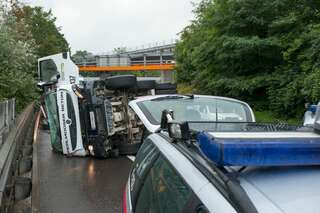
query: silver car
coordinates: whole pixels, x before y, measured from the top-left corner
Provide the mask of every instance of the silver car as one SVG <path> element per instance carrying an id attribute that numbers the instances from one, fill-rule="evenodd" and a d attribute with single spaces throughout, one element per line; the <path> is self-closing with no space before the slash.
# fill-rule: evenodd
<path id="1" fill-rule="evenodd" d="M 241 102 L 236 101 L 238 109 L 225 112 L 221 112 L 217 106 L 214 111 L 201 107 L 197 110 L 191 103 L 192 108 L 198 112 L 195 119 L 191 119 L 193 115 L 191 111 L 180 117 L 175 113 L 175 118 L 181 121 L 166 121 L 171 124 L 166 129 L 160 128 L 162 118 L 156 109 L 163 108 L 163 105 L 149 105 L 145 103 L 146 99 L 140 105 L 138 99 L 135 104 L 131 103 L 131 107 L 137 112 L 141 111 L 140 120 L 146 119 L 144 123 L 148 129 L 153 130 L 157 129 L 146 138 L 137 155 L 124 193 L 123 212 L 127 213 L 190 212 L 201 213 L 205 212 L 220 213 L 238 212 L 289 213 L 302 212 L 315 213 L 320 212 L 320 168 L 320 153 L 315 153 L 320 151 L 320 136 L 312 130 L 301 130 L 287 127 L 254 123 L 254 116 L 249 106 Z M 259 156 L 259 152 L 255 153 L 259 158 L 255 165 L 230 165 L 220 164 L 211 160 L 199 144 L 184 136 L 185 130 L 180 126 L 184 125 L 183 119 L 189 121 L 189 134 L 206 134 L 228 143 L 228 139 L 242 142 L 251 138 L 253 142 L 269 141 L 272 146 L 264 147 L 265 151 L 276 144 L 287 143 L 291 142 L 300 146 L 289 146 L 290 149 L 300 150 L 299 155 L 290 155 L 291 150 L 287 147 L 279 149 L 282 157 L 270 159 L 264 159 L 265 155 Z M 199 120 L 201 113 L 213 113 L 212 121 Z M 304 143 L 307 145 L 307 149 L 301 149 Z M 251 160 L 257 156 L 246 156 Z M 226 113 L 223 117 L 218 112 Z M 183 100 L 187 101 L 188 97 L 184 96 Z M 223 146 L 216 149 L 223 150 Z M 245 161 L 242 157 L 239 162 Z M 146 125 L 147 120 L 151 125 Z M 190 124 L 198 124 L 191 127 Z M 208 130 L 214 128 L 214 132 Z M 229 118 L 224 121 L 225 116 Z"/>

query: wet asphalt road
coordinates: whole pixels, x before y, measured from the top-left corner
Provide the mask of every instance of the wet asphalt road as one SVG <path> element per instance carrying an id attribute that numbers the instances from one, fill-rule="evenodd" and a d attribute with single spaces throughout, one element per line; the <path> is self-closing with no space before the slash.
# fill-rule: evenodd
<path id="1" fill-rule="evenodd" d="M 36 150 L 37 154 L 37 177 L 35 177 L 36 184 L 33 190 L 37 190 L 33 199 L 35 206 L 32 208 L 42 213 L 70 213 L 74 212 L 81 213 L 98 213 L 102 212 L 107 213 L 120 213 L 122 209 L 122 198 L 124 189 L 132 162 L 125 157 L 116 159 L 100 160 L 89 158 L 68 158 L 51 151 L 50 138 L 48 132 L 40 130 L 38 138 Z"/>

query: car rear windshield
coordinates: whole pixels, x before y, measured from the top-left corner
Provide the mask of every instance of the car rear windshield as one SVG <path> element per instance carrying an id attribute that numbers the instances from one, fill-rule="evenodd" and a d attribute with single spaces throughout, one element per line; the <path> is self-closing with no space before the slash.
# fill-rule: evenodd
<path id="1" fill-rule="evenodd" d="M 155 125 L 159 125 L 161 121 L 161 117 L 162 111 L 166 109 L 174 111 L 174 116 L 175 120 L 180 121 L 192 121 L 235 122 L 249 122 L 253 121 L 249 107 L 243 103 L 232 100 L 226 99 L 215 98 L 205 97 L 196 97 L 192 98 L 181 96 L 169 96 L 167 97 L 157 98 L 152 100 L 148 100 L 138 103 L 138 105 L 143 112 L 151 123 Z"/>

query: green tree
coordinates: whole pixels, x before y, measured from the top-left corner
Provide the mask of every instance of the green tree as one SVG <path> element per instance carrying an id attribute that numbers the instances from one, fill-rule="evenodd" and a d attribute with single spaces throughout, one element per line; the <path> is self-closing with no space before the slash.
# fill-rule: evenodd
<path id="1" fill-rule="evenodd" d="M 76 53 L 72 55 L 72 58 L 74 62 L 80 64 L 80 63 L 84 63 L 92 61 L 96 60 L 95 59 L 93 54 L 85 50 L 81 51 L 76 51 Z"/>
<path id="2" fill-rule="evenodd" d="M 274 0 L 270 1 L 260 0 L 203 0 L 195 10 L 196 18 L 181 34 L 181 40 L 178 44 L 176 50 L 178 77 L 179 82 L 193 82 L 196 88 L 201 92 L 211 94 L 235 97 L 248 101 L 258 109 L 268 109 L 283 115 L 294 116 L 300 114 L 306 101 L 320 101 L 319 79 L 319 46 L 320 2 L 313 0 L 308 1 L 300 0 Z"/>
<path id="3" fill-rule="evenodd" d="M 34 65 L 36 62 L 36 56 L 34 53 L 34 40 L 29 40 L 28 42 L 19 40 L 16 38 L 20 37 L 15 27 L 15 21 L 14 17 L 10 15 L 9 11 L 6 11 L 2 5 L 0 5 L 0 8 L 2 8 L 2 12 L 0 18 L 0 100 L 16 97 L 17 107 L 18 111 L 22 109 L 26 104 L 38 96 L 36 88 L 36 83 L 34 79 Z"/>
<path id="4" fill-rule="evenodd" d="M 50 11 L 46 12 L 40 7 L 32 7 L 21 4 L 18 0 L 4 0 L 0 2 L 0 101 L 6 99 L 15 97 L 18 111 L 24 108 L 25 105 L 40 96 L 36 87 L 37 69 L 37 58 L 48 55 L 68 50 L 68 44 L 61 33 L 59 28 L 55 27 L 55 19 Z"/>
<path id="5" fill-rule="evenodd" d="M 25 26 L 21 28 L 20 35 L 24 35 L 26 31 L 31 33 L 31 37 L 25 37 L 26 40 L 34 39 L 36 44 L 36 48 L 35 46 L 37 56 L 41 57 L 61 52 L 65 52 L 69 50 L 69 45 L 64 36 L 61 32 L 61 28 L 55 25 L 56 19 L 53 15 L 51 10 L 46 11 L 41 7 L 33 7 L 25 5 L 23 6 L 14 8 L 13 12 L 16 18 L 17 25 L 21 24 L 21 25 Z"/>

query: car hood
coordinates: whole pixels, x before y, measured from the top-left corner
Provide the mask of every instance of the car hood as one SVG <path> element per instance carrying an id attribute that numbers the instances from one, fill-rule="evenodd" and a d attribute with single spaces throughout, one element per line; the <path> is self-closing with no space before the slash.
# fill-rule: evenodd
<path id="1" fill-rule="evenodd" d="M 259 212 L 264 212 L 268 213 L 271 212 L 275 213 L 279 212 L 292 213 L 300 212 L 316 213 L 320 212 L 320 166 L 309 167 L 276 167 L 254 168 L 249 168 L 242 172 L 239 179 L 240 183 Z"/>

